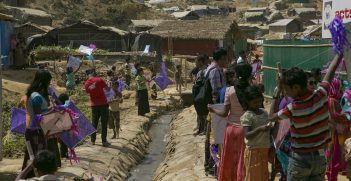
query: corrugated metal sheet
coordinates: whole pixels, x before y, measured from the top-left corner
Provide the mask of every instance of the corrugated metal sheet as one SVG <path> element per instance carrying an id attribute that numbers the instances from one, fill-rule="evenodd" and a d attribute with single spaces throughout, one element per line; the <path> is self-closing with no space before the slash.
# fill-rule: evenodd
<path id="1" fill-rule="evenodd" d="M 0 40 L 1 46 L 0 55 L 4 56 L 6 57 L 2 59 L 2 64 L 5 65 L 9 65 L 10 63 L 9 59 L 10 45 L 10 41 L 11 35 L 14 31 L 13 23 L 5 21 L 0 21 Z"/>
<path id="2" fill-rule="evenodd" d="M 268 41 L 264 41 L 263 49 L 264 55 L 264 65 L 272 68 L 276 68 L 277 62 L 281 62 L 281 67 L 287 69 L 293 67 L 297 67 L 301 68 L 305 70 L 309 70 L 312 68 L 323 68 L 323 65 L 333 58 L 332 48 L 331 47 L 330 40 L 300 41 L 302 40 L 270 40 Z M 276 70 L 266 69 L 264 71 L 264 76 L 265 94 L 271 96 L 272 96 L 274 89 L 276 85 Z"/>

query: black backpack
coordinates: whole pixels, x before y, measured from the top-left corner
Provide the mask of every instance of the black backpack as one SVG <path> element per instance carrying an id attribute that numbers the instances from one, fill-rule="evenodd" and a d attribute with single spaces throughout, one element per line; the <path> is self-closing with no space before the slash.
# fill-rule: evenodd
<path id="1" fill-rule="evenodd" d="M 207 105 L 213 102 L 212 99 L 212 88 L 210 83 L 209 76 L 210 72 L 216 67 L 213 67 L 208 71 L 206 75 L 205 74 L 206 70 L 202 70 L 200 77 L 198 77 L 193 86 L 192 91 L 193 99 L 195 108 L 198 114 L 204 115 L 208 114 L 208 110 Z"/>

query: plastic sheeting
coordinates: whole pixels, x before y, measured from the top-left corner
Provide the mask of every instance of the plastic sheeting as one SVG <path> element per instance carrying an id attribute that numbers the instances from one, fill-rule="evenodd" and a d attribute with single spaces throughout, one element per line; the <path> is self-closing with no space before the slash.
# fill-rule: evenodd
<path id="1" fill-rule="evenodd" d="M 10 51 L 10 41 L 11 35 L 12 35 L 14 31 L 14 27 L 12 23 L 10 22 L 4 21 L 0 21 L 0 38 L 1 48 L 1 52 L 0 54 L 3 56 L 7 56 L 2 59 L 2 64 L 5 65 L 9 65 L 10 63 L 10 59 L 9 55 Z"/>
<path id="2" fill-rule="evenodd" d="M 271 40 L 267 41 L 264 41 L 263 49 L 264 55 L 264 66 L 275 68 L 278 61 L 280 62 L 282 68 L 287 69 L 293 67 L 298 67 L 308 71 L 312 68 L 318 68 L 323 69 L 323 65 L 325 64 L 333 58 L 333 54 L 330 40 L 313 40 L 309 41 L 293 40 Z M 264 76 L 263 80 L 265 89 L 265 94 L 272 96 L 276 85 L 276 70 L 266 69 L 264 71 Z M 326 44 L 330 44 L 330 46 L 323 46 Z"/>

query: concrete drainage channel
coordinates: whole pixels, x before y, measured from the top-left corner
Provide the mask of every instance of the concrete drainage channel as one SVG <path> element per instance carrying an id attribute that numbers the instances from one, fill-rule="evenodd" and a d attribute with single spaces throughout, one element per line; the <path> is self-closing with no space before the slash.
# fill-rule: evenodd
<path id="1" fill-rule="evenodd" d="M 163 160 L 165 156 L 164 151 L 166 148 L 166 141 L 165 137 L 168 131 L 171 122 L 180 111 L 174 112 L 169 112 L 159 117 L 153 121 L 151 127 L 149 131 L 149 135 L 152 141 L 149 143 L 145 157 L 141 163 L 131 170 L 130 174 L 132 175 L 128 178 L 128 181 L 151 181 L 153 177 L 155 172 L 159 165 Z"/>

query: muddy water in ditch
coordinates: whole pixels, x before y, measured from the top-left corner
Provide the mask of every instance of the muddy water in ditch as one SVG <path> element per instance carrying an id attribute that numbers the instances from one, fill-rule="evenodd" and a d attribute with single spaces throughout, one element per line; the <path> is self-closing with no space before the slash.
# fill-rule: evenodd
<path id="1" fill-rule="evenodd" d="M 141 164 L 137 165 L 131 172 L 131 177 L 129 177 L 128 181 L 151 181 L 154 174 L 159 165 L 164 158 L 164 152 L 166 145 L 166 141 L 165 137 L 169 127 L 171 121 L 176 114 L 177 113 L 173 112 L 161 116 L 153 122 L 150 130 L 149 131 L 150 136 L 152 140 L 149 145 L 148 149 L 148 153 L 145 157 Z"/>

